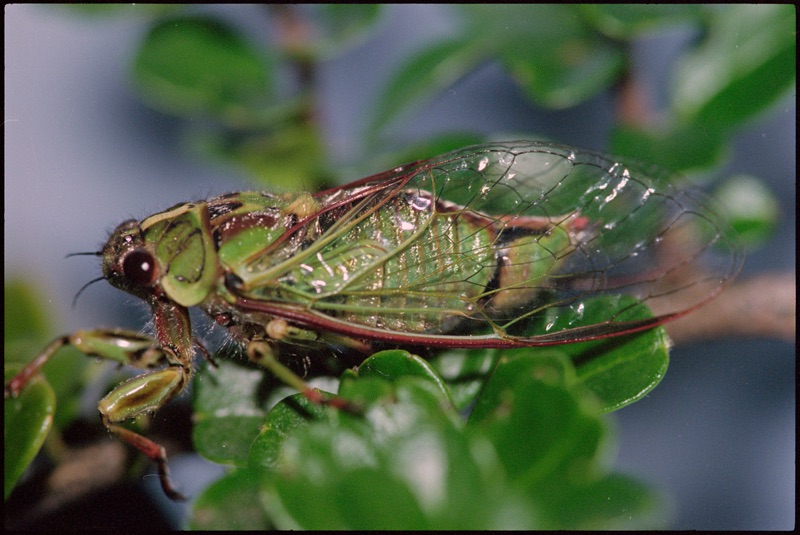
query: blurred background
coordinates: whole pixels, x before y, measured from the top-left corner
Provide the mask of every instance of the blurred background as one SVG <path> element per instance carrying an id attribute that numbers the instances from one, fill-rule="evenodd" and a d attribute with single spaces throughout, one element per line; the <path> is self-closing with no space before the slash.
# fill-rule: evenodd
<path id="1" fill-rule="evenodd" d="M 142 218 L 176 203 L 243 189 L 315 188 L 352 180 L 401 163 L 477 142 L 502 139 L 542 139 L 647 160 L 684 173 L 710 190 L 730 184 L 730 176 L 749 175 L 757 181 L 733 182 L 762 207 L 742 212 L 753 230 L 742 280 L 764 273 L 795 274 L 796 123 L 794 40 L 795 16 L 793 6 L 634 8 L 507 6 L 469 9 L 435 5 L 386 6 L 326 11 L 314 7 L 204 6 L 178 8 L 143 6 L 92 8 L 9 5 L 5 7 L 5 283 L 24 284 L 42 298 L 52 334 L 101 325 L 139 329 L 148 317 L 141 305 L 104 283 L 89 287 L 73 309 L 70 302 L 82 285 L 100 274 L 93 257 L 64 258 L 68 253 L 97 250 L 119 221 Z M 673 502 L 672 529 L 793 529 L 795 518 L 795 340 L 767 335 L 722 338 L 676 346 L 665 380 L 645 399 L 612 415 L 619 436 L 615 467 L 662 490 Z M 166 526 L 179 526 L 184 508 L 160 509 Z M 130 505 L 132 518 L 143 518 L 142 504 L 124 497 L 111 515 Z M 188 47 L 187 60 L 175 63 L 160 60 L 181 45 Z M 203 91 L 199 79 L 211 69 L 217 92 Z M 213 55 L 216 41 L 225 42 L 234 55 Z M 91 414 L 100 392 L 83 409 Z M 174 74 L 173 86 L 164 81 L 164 72 Z M 181 481 L 180 462 L 172 468 Z"/>

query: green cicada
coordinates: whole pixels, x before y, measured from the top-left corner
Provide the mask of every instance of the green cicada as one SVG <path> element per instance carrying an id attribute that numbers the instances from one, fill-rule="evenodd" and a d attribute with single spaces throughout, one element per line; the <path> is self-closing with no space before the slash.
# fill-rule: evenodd
<path id="1" fill-rule="evenodd" d="M 98 403 L 104 426 L 157 462 L 164 490 L 170 497 L 179 497 L 170 480 L 162 446 L 120 425 L 123 421 L 159 408 L 181 392 L 191 380 L 196 341 L 190 322 L 188 307 L 200 307 L 244 346 L 247 354 L 316 402 L 337 402 L 309 388 L 285 361 L 329 346 L 365 356 L 380 348 L 416 346 L 451 348 L 507 348 L 572 343 L 642 331 L 686 314 L 714 297 L 734 277 L 742 262 L 735 245 L 724 235 L 722 222 L 696 193 L 674 188 L 664 179 L 595 154 L 553 144 L 523 141 L 475 146 L 409 164 L 316 194 L 241 192 L 178 205 L 140 221 L 131 220 L 118 225 L 99 254 L 107 282 L 144 300 L 152 308 L 154 338 L 119 330 L 89 330 L 58 338 L 6 385 L 6 395 L 17 395 L 33 375 L 64 345 L 72 345 L 85 353 L 141 368 L 155 368 L 120 385 Z M 588 299 L 602 294 L 629 295 L 655 312 L 649 320 L 626 315 L 626 309 L 612 311 L 604 321 L 589 326 L 541 320 L 566 311 L 577 317 Z"/>

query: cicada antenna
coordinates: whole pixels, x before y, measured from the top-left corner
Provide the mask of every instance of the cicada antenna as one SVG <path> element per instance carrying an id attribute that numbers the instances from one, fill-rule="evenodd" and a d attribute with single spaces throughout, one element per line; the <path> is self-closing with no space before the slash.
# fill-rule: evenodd
<path id="1" fill-rule="evenodd" d="M 88 282 L 81 287 L 74 297 L 72 301 L 72 308 L 75 309 L 77 304 L 77 301 L 82 292 L 89 286 L 94 283 L 106 279 L 102 276 Z"/>
<path id="2" fill-rule="evenodd" d="M 106 279 L 102 276 L 88 282 L 81 287 L 74 297 L 72 301 L 72 309 L 75 309 L 77 305 L 77 301 L 82 292 L 89 286 L 94 283 Z M 67 254 L 64 258 L 68 258 L 76 256 L 93 256 L 100 257 L 103 255 L 102 251 L 96 251 L 92 252 L 79 252 Z"/>
<path id="3" fill-rule="evenodd" d="M 71 253 L 66 255 L 65 258 L 68 258 L 76 256 L 93 256 L 100 257 L 103 255 L 102 251 L 96 251 L 94 252 L 83 252 Z"/>

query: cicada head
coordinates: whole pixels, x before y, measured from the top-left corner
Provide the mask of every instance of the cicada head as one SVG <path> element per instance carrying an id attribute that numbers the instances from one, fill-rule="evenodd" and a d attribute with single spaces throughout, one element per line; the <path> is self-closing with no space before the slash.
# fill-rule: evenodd
<path id="1" fill-rule="evenodd" d="M 129 220 L 122 223 L 114 230 L 103 248 L 102 255 L 103 259 L 102 268 L 105 279 L 115 287 L 148 301 L 155 295 L 162 293 L 158 284 L 161 270 L 152 249 L 146 245 L 139 223 L 135 220 Z"/>
<path id="2" fill-rule="evenodd" d="M 167 299 L 184 307 L 194 306 L 203 301 L 211 291 L 217 276 L 217 258 L 208 226 L 208 211 L 205 203 L 186 203 L 147 218 L 141 222 L 127 221 L 118 226 L 108 240 L 103 250 L 103 272 L 106 279 L 114 286 L 151 302 L 152 298 Z"/>
<path id="3" fill-rule="evenodd" d="M 163 226 L 153 225 L 152 217 L 140 222 L 133 220 L 125 221 L 114 230 L 103 248 L 103 275 L 114 286 L 143 299 L 151 306 L 156 336 L 162 349 L 176 362 L 185 364 L 190 362 L 193 354 L 191 328 L 187 306 L 195 304 L 208 293 L 208 289 L 203 290 L 204 281 L 193 281 L 189 285 L 179 286 L 182 279 L 181 269 L 186 269 L 186 263 L 181 263 L 180 254 L 165 255 L 163 244 L 169 242 L 172 250 L 198 252 L 190 246 L 194 241 L 185 239 L 186 231 L 180 223 L 180 218 L 165 217 L 161 219 Z M 173 225 L 177 220 L 179 231 L 175 231 Z M 158 231 L 152 232 L 154 226 Z"/>

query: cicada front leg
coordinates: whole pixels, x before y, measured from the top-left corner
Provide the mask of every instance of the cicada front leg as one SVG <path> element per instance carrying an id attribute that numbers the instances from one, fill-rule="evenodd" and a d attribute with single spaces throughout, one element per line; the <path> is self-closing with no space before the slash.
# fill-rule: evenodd
<path id="1" fill-rule="evenodd" d="M 158 348 L 157 342 L 153 339 L 135 332 L 118 329 L 99 329 L 95 330 L 80 330 L 71 335 L 62 336 L 52 342 L 32 361 L 13 377 L 5 388 L 4 397 L 16 397 L 25 386 L 62 347 L 72 346 L 88 356 L 92 356 L 111 360 L 140 369 L 144 369 L 157 366 L 166 360 L 165 353 Z"/>
<path id="2" fill-rule="evenodd" d="M 155 339 L 131 331 L 98 329 L 94 330 L 82 330 L 55 340 L 40 354 L 11 380 L 5 388 L 4 397 L 16 397 L 25 386 L 62 347 L 72 346 L 87 355 L 110 360 L 142 369 L 168 364 L 167 368 L 146 373 L 131 379 L 120 385 L 99 402 L 98 406 L 104 426 L 121 439 L 138 449 L 157 464 L 162 487 L 171 499 L 183 499 L 182 495 L 176 491 L 169 478 L 165 451 L 162 446 L 117 424 L 127 419 L 133 419 L 145 412 L 156 410 L 182 391 L 191 378 L 191 362 L 184 364 L 167 349 L 162 349 Z"/>
<path id="3" fill-rule="evenodd" d="M 165 449 L 159 444 L 118 424 L 123 421 L 135 418 L 147 411 L 155 411 L 181 392 L 191 377 L 191 367 L 174 365 L 161 370 L 150 372 L 133 378 L 120 385 L 100 401 L 98 406 L 104 426 L 124 441 L 132 445 L 157 464 L 158 471 L 162 487 L 166 495 L 174 500 L 182 500 L 186 498 L 176 490 L 170 479 Z"/>

